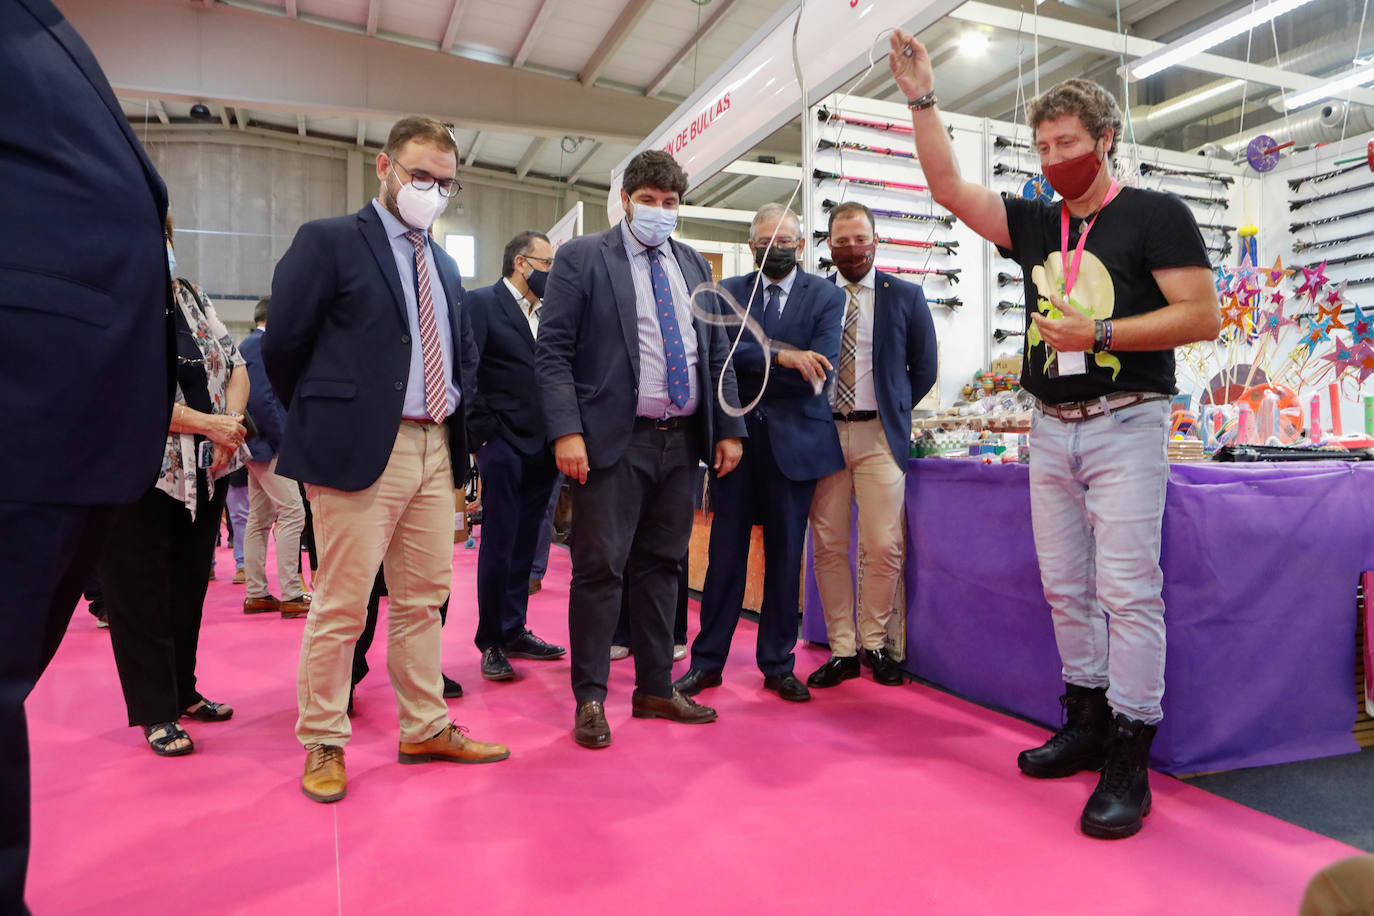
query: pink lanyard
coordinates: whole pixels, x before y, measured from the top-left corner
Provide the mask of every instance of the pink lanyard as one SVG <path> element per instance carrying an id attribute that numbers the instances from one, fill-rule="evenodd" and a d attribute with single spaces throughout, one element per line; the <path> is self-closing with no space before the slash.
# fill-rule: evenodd
<path id="1" fill-rule="evenodd" d="M 1067 302 L 1077 277 L 1088 234 L 1101 212 L 1113 199 L 1120 187 L 1118 182 L 1113 178 L 1102 204 L 1092 218 L 1082 228 L 1072 261 L 1068 258 L 1068 241 L 1070 217 L 1067 203 L 1061 202 L 1061 252 L 1065 273 L 1065 284 L 1064 297 Z"/>

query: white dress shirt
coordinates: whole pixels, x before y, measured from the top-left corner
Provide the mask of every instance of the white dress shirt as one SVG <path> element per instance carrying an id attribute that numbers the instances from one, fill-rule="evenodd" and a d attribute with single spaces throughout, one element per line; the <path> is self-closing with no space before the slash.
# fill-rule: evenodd
<path id="1" fill-rule="evenodd" d="M 532 306 L 525 297 L 514 285 L 509 278 L 503 278 L 503 281 L 528 321 L 530 327 L 531 335 L 537 339 L 540 312 L 542 308 L 542 299 L 537 299 Z"/>
<path id="2" fill-rule="evenodd" d="M 855 398 L 853 410 L 876 410 L 878 406 L 874 384 L 873 366 L 874 318 L 876 287 L 876 269 L 871 269 L 859 283 L 862 288 L 857 292 L 859 307 L 856 342 L 855 365 Z M 835 276 L 835 284 L 846 294 L 846 308 L 848 308 L 848 287 L 851 283 L 837 272 Z"/>

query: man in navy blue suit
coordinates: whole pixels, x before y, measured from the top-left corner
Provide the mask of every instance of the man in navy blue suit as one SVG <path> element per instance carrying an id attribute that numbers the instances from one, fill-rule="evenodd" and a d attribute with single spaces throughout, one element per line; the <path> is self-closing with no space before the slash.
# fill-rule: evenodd
<path id="1" fill-rule="evenodd" d="M 336 802 L 347 792 L 343 750 L 352 733 L 347 714 L 354 645 L 363 628 L 375 574 L 385 559 L 389 592 L 388 670 L 399 702 L 399 761 L 480 763 L 508 758 L 505 746 L 470 740 L 449 719 L 440 669 L 440 608 L 451 588 L 455 489 L 468 477 L 464 409 L 475 390 L 477 356 L 457 264 L 429 238 L 430 227 L 459 189 L 456 144 L 446 126 L 430 118 L 409 117 L 395 123 L 375 164 L 380 195 L 356 214 L 304 224 L 276 268 L 263 355 L 269 380 L 289 411 L 277 472 L 307 484 L 321 561 L 301 648 L 296 735 L 308 752 L 301 788 L 313 801 Z"/>
<path id="2" fill-rule="evenodd" d="M 719 326 L 692 317 L 691 291 L 711 279 L 710 267 L 698 251 L 670 239 L 688 178 L 669 154 L 653 149 L 634 156 L 623 173 L 621 201 L 627 216 L 604 233 L 570 240 L 559 251 L 549 281 L 539 333 L 537 367 L 547 428 L 559 470 L 570 480 L 573 504 L 572 575 L 569 605 L 572 683 L 576 704 L 573 738 L 584 747 L 606 748 L 612 740 L 604 712 L 612 640 L 626 575 L 634 595 L 631 612 L 637 687 L 632 697 L 633 716 L 689 723 L 712 722 L 717 713 L 672 689 L 673 618 L 679 561 L 688 548 L 693 520 L 692 500 L 699 459 L 709 460 L 720 477 L 738 464 L 744 425 L 721 411 L 714 396 L 719 382 L 732 404 L 737 398 L 734 374 L 725 363 L 727 342 Z"/>
<path id="3" fill-rule="evenodd" d="M 271 296 L 260 299 L 254 310 L 255 329 L 240 343 L 239 351 L 246 363 L 250 381 L 247 408 L 258 434 L 248 442 L 251 458 L 245 467 L 248 473 L 249 515 L 244 534 L 244 568 L 246 583 L 244 613 L 280 612 L 283 618 L 306 616 L 312 598 L 304 592 L 300 571 L 301 536 L 305 522 L 305 510 L 297 483 L 276 473 L 277 457 L 285 427 L 286 411 L 270 386 L 262 360 L 262 345 Z M 280 600 L 270 595 L 266 572 L 266 544 L 274 523 L 276 528 L 276 566 L 281 595 Z"/>
<path id="4" fill-rule="evenodd" d="M 23 703 L 54 654 L 98 555 L 114 509 L 139 497 L 157 476 L 170 417 L 173 386 L 168 317 L 172 302 L 165 237 L 166 189 L 132 131 L 89 48 L 48 0 L 0 2 L 0 244 L 0 412 L 7 436 L 0 454 L 0 706 L 0 913 L 21 913 L 29 848 L 29 755 Z"/>
<path id="5" fill-rule="evenodd" d="M 843 468 L 845 461 L 823 386 L 838 358 L 845 296 L 834 284 L 803 271 L 797 262 L 804 243 L 799 217 L 781 204 L 765 204 L 752 220 L 750 246 L 760 271 L 724 281 L 722 285 L 759 322 L 769 343 L 766 348 L 746 330 L 732 358 L 743 404 L 761 395 L 758 405 L 745 416 L 748 435 L 737 471 L 713 482 L 711 539 L 700 613 L 701 630 L 693 643 L 691 667 L 673 686 L 688 696 L 722 683 L 722 672 L 743 604 L 752 525 L 762 522 L 766 568 L 755 655 L 767 689 L 792 702 L 810 700 L 809 689 L 793 674 L 798 624 L 800 570 L 808 515 L 817 479 Z"/>
<path id="6" fill-rule="evenodd" d="M 861 648 L 877 682 L 896 687 L 904 677 L 885 643 L 904 561 L 905 478 L 913 406 L 927 393 L 936 379 L 937 355 L 933 323 L 921 287 L 874 269 L 875 229 L 873 214 L 864 204 L 848 201 L 830 210 L 828 243 L 838 271 L 833 280 L 847 296 L 831 407 L 845 458 L 844 467 L 818 482 L 811 509 L 815 575 L 824 611 L 832 657 L 808 678 L 810 688 L 832 687 L 859 674 Z M 863 558 L 855 633 L 855 595 L 849 552 L 853 503 L 858 502 L 858 539 Z"/>
<path id="7" fill-rule="evenodd" d="M 530 571 L 556 472 L 546 435 L 535 370 L 536 340 L 546 283 L 555 255 L 546 235 L 526 230 L 511 238 L 503 252 L 502 279 L 492 286 L 470 292 L 466 299 L 479 356 L 477 394 L 469 401 L 468 430 L 482 480 L 483 523 L 477 575 L 478 625 L 474 641 L 482 655 L 481 674 L 487 680 L 507 680 L 516 676 L 508 658 L 550 660 L 562 657 L 567 649 L 546 643 L 527 628 Z"/>

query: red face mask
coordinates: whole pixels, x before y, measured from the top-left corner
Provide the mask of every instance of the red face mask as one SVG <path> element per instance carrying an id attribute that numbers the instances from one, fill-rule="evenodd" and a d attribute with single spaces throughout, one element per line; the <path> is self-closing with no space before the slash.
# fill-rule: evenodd
<path id="1" fill-rule="evenodd" d="M 831 258 L 840 274 L 851 283 L 859 283 L 869 272 L 873 265 L 876 243 L 870 243 L 865 245 L 830 245 Z"/>
<path id="2" fill-rule="evenodd" d="M 1055 164 L 1044 166 L 1043 171 L 1046 178 L 1054 189 L 1066 200 L 1075 200 L 1084 196 L 1092 185 L 1103 165 L 1102 157 L 1096 152 L 1096 145 L 1092 151 Z"/>

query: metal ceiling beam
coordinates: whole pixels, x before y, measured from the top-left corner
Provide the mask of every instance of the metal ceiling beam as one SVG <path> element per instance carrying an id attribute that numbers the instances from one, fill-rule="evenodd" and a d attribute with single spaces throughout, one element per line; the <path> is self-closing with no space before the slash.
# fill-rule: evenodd
<path id="1" fill-rule="evenodd" d="M 227 128 L 231 126 L 231 116 L 227 106 L 220 106 L 220 119 L 223 126 Z"/>
<path id="2" fill-rule="evenodd" d="M 606 142 L 638 144 L 672 112 L 664 101 L 580 84 L 572 80 L 372 38 L 345 30 L 269 16 L 219 3 L 210 14 L 195 7 L 156 0 L 63 0 L 63 13 L 90 45 L 115 90 L 125 96 L 247 106 L 257 112 L 289 112 L 324 117 L 389 121 L 418 111 L 465 129 L 554 136 L 586 136 Z M 159 35 L 159 54 L 148 54 L 147 35 Z M 253 67 L 244 66 L 243 48 L 253 48 Z M 479 92 L 453 92 L 453 86 L 481 87 Z"/>
<path id="3" fill-rule="evenodd" d="M 306 119 L 303 114 L 297 114 L 297 132 L 299 136 L 304 137 L 308 135 Z"/>
<path id="4" fill-rule="evenodd" d="M 1068 78 L 1082 76 L 1087 67 L 1087 62 L 1093 55 L 1086 51 L 1074 49 L 1055 49 L 1062 52 L 1051 61 L 1055 69 L 1048 69 L 1044 61 L 1048 55 L 1042 52 L 1041 86 L 1048 87 Z M 1020 95 L 1018 87 L 1014 83 L 997 92 L 984 95 L 978 104 L 962 113 L 998 118 L 1010 113 L 1004 120 L 1017 121 L 1015 109 L 1017 100 Z M 1028 101 L 1034 86 L 1033 80 L 1030 89 L 1025 94 Z"/>
<path id="5" fill-rule="evenodd" d="M 473 166 L 479 151 L 487 135 L 484 131 L 477 131 L 469 148 L 467 157 L 464 163 L 467 168 Z"/>
<path id="6" fill-rule="evenodd" d="M 711 16 L 667 63 L 662 69 L 650 82 L 643 92 L 647 96 L 655 96 L 660 92 L 678 66 L 697 48 L 700 43 L 724 18 L 737 4 L 739 0 L 717 0 L 719 6 Z"/>
<path id="7" fill-rule="evenodd" d="M 165 125 L 170 124 L 170 119 L 163 103 L 159 100 L 152 100 L 151 107 L 154 113 L 160 122 Z"/>
<path id="8" fill-rule="evenodd" d="M 454 0 L 449 19 L 439 46 L 440 51 L 448 52 L 456 40 L 458 35 L 461 18 L 467 4 L 467 0 Z"/>
<path id="9" fill-rule="evenodd" d="M 1141 57 L 1166 46 L 1162 43 L 1146 39 L 1121 35 L 1115 32 L 1040 16 L 1037 28 L 1040 39 L 1054 44 L 1088 49 L 1104 55 L 1123 55 L 1129 58 Z M 1322 79 L 1273 67 L 1253 64 L 1205 52 L 1175 66 L 1208 73 L 1248 80 L 1260 84 L 1298 91 L 1321 85 Z M 981 0 L 970 0 L 948 14 L 950 18 L 1016 32 L 1024 29 L 1024 17 L 1019 12 L 994 6 Z M 1357 89 L 1350 91 L 1349 98 L 1356 103 L 1374 105 L 1374 90 Z"/>
<path id="10" fill-rule="evenodd" d="M 523 179 L 529 171 L 539 153 L 548 141 L 548 137 L 538 136 L 532 139 L 516 168 L 516 175 L 517 179 Z"/>
<path id="11" fill-rule="evenodd" d="M 599 75 L 607 62 L 623 42 L 651 5 L 654 0 L 628 0 L 611 29 L 578 75 L 578 80 L 585 86 L 591 86 Z"/>
<path id="12" fill-rule="evenodd" d="M 576 184 L 581 178 L 590 161 L 602 148 L 604 144 L 599 141 L 590 143 L 588 151 L 583 154 L 573 167 L 567 177 L 567 181 L 569 185 Z"/>
<path id="13" fill-rule="evenodd" d="M 359 147 L 365 147 L 367 139 L 367 122 L 362 119 L 358 119 L 358 125 L 356 143 Z"/>
<path id="14" fill-rule="evenodd" d="M 755 176 L 747 175 L 736 175 L 725 178 L 710 194 L 704 196 L 698 203 L 702 206 L 713 206 L 723 203 L 754 180 Z"/>
<path id="15" fill-rule="evenodd" d="M 1014 58 L 1011 65 L 984 76 L 982 85 L 973 91 L 949 101 L 945 107 L 950 111 L 970 113 L 970 106 L 977 104 L 985 105 L 990 95 L 986 87 L 990 85 L 999 86 L 1008 86 L 1014 98 L 1018 95 L 1018 82 L 1016 78 L 1019 74 L 1027 84 L 1023 90 L 1028 99 L 1032 95 L 1035 82 L 1035 60 L 1021 61 Z M 1062 47 L 1053 47 L 1041 52 L 1039 59 L 1041 69 L 1054 64 L 1066 55 L 1071 54 L 1082 57 L 1082 52 L 1074 52 Z"/>
<path id="16" fill-rule="evenodd" d="M 369 0 L 366 24 L 366 34 L 370 37 L 375 37 L 377 33 L 378 24 L 380 12 L 381 0 Z"/>
<path id="17" fill-rule="evenodd" d="M 235 108 L 235 118 L 237 126 L 241 130 L 246 130 L 250 119 L 245 108 L 239 106 Z"/>
<path id="18" fill-rule="evenodd" d="M 543 0 L 539 8 L 526 31 L 521 43 L 512 60 L 512 67 L 523 67 L 539 38 L 546 23 L 557 4 L 557 0 Z"/>

